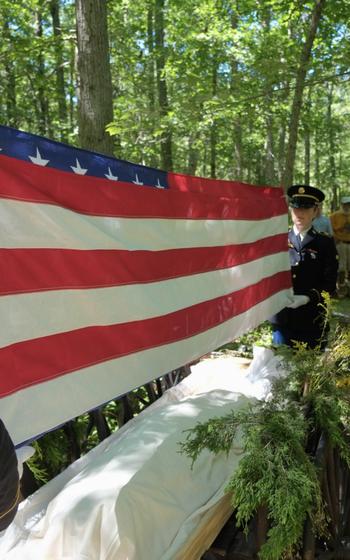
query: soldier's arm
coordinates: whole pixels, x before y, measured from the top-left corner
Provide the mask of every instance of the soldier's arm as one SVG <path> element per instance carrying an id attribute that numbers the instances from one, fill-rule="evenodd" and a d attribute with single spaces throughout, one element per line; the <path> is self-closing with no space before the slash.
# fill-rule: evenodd
<path id="1" fill-rule="evenodd" d="M 17 466 L 17 459 L 13 443 L 2 421 L 0 419 L 0 531 L 6 529 L 13 519 L 17 511 L 18 505 L 20 498 L 20 489 L 19 476 Z"/>
<path id="2" fill-rule="evenodd" d="M 332 295 L 336 290 L 336 286 L 338 271 L 338 255 L 335 243 L 333 238 L 324 236 L 323 242 L 324 248 L 324 255 L 323 260 L 324 264 L 322 280 L 320 287 L 321 291 L 326 291 Z"/>

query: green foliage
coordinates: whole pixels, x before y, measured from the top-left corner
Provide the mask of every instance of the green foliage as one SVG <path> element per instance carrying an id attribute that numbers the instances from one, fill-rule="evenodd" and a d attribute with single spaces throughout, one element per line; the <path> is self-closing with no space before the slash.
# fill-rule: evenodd
<path id="1" fill-rule="evenodd" d="M 283 553 L 291 552 L 298 544 L 302 535 L 303 525 L 307 515 L 312 519 L 317 532 L 324 531 L 325 524 L 320 487 L 317 475 L 317 471 L 304 448 L 307 435 L 308 424 L 300 408 L 294 403 L 282 407 L 278 399 L 268 403 L 259 403 L 247 409 L 232 413 L 222 418 L 215 418 L 203 424 L 198 424 L 188 433 L 186 441 L 181 444 L 181 451 L 195 461 L 202 450 L 206 448 L 215 453 L 222 451 L 228 453 L 237 434 L 238 427 L 242 431 L 244 446 L 244 454 L 226 489 L 232 496 L 232 505 L 237 511 L 237 522 L 247 529 L 249 521 L 261 505 L 266 505 L 271 526 L 268 533 L 268 540 L 261 550 L 260 557 L 265 560 L 279 560 Z"/>
<path id="2" fill-rule="evenodd" d="M 57 430 L 47 434 L 34 443 L 35 452 L 31 459 L 27 463 L 34 476 L 39 483 L 46 483 L 54 476 L 60 472 L 69 464 L 68 457 L 68 443 L 62 430 Z"/>
<path id="3" fill-rule="evenodd" d="M 269 347 L 272 342 L 272 331 L 271 324 L 266 321 L 260 325 L 255 329 L 249 331 L 240 337 L 231 342 L 226 344 L 218 349 L 222 351 L 227 350 L 232 351 L 244 357 L 251 358 L 253 355 L 253 345 L 260 346 Z"/>
<path id="4" fill-rule="evenodd" d="M 267 507 L 270 524 L 267 541 L 260 553 L 260 558 L 268 560 L 278 560 L 283 553 L 290 553 L 298 545 L 302 535 L 304 522 L 308 514 L 313 521 L 316 530 L 320 532 L 324 527 L 324 516 L 322 512 L 321 492 L 316 470 L 304 448 L 307 431 L 307 424 L 300 410 L 292 406 L 281 409 L 274 403 L 269 403 L 255 412 L 256 424 L 245 430 L 245 453 L 236 472 L 226 489 L 232 493 L 232 503 L 237 509 L 237 522 L 243 523 L 245 527 L 260 505 Z"/>
<path id="5" fill-rule="evenodd" d="M 212 419 L 189 430 L 184 442 L 180 443 L 181 452 L 187 455 L 194 462 L 203 449 L 207 448 L 214 453 L 229 452 L 238 432 L 243 439 L 244 452 L 237 469 L 233 474 L 227 488 L 232 495 L 232 503 L 236 510 L 237 521 L 247 530 L 249 522 L 260 506 L 267 507 L 269 526 L 267 542 L 262 546 L 259 556 L 262 560 L 276 560 L 295 557 L 302 538 L 304 524 L 307 518 L 311 519 L 314 532 L 319 535 L 327 535 L 327 514 L 323 502 L 320 485 L 318 468 L 308 450 L 322 433 L 331 446 L 338 449 L 343 460 L 350 466 L 350 331 L 339 328 L 333 329 L 329 350 L 323 353 L 318 349 L 310 350 L 300 343 L 296 349 L 281 347 L 277 350 L 283 360 L 286 376 L 274 382 L 271 399 L 267 402 L 258 402 L 243 410 L 233 411 L 225 417 Z"/>

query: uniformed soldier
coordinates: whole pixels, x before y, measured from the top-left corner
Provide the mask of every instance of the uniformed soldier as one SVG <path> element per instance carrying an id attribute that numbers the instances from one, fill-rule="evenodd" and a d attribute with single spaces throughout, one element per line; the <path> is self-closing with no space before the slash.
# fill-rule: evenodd
<path id="1" fill-rule="evenodd" d="M 338 256 L 334 239 L 325 233 L 316 231 L 312 226 L 312 222 L 316 215 L 318 204 L 324 200 L 325 196 L 321 190 L 308 185 L 293 185 L 288 190 L 289 204 L 293 225 L 288 234 L 289 253 L 294 294 L 292 303 L 270 319 L 273 327 L 273 343 L 278 344 L 286 344 L 293 347 L 293 341 L 305 342 L 311 348 L 319 347 L 324 350 L 328 328 L 323 307 L 322 291 L 327 292 L 331 295 L 335 294 L 338 268 Z"/>

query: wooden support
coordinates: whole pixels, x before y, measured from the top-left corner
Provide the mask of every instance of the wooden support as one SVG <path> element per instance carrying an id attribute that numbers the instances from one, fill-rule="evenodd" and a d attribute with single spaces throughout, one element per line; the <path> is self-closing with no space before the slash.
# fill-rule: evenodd
<path id="1" fill-rule="evenodd" d="M 332 512 L 332 533 L 336 541 L 339 531 L 339 488 L 337 485 L 337 476 L 335 470 L 334 453 L 334 449 L 329 444 L 326 461 L 326 469 L 329 492 L 331 502 Z"/>
<path id="2" fill-rule="evenodd" d="M 23 500 L 35 492 L 39 487 L 38 481 L 35 478 L 32 472 L 26 463 L 23 463 L 23 475 L 21 481 L 21 496 Z"/>
<path id="3" fill-rule="evenodd" d="M 69 445 L 69 464 L 80 458 L 81 454 L 81 450 L 79 441 L 78 441 L 75 429 L 75 424 L 73 421 L 69 421 L 63 426 L 63 430 L 67 438 Z"/>
<path id="4" fill-rule="evenodd" d="M 268 522 L 268 511 L 266 505 L 261 505 L 258 509 L 256 516 L 256 552 L 258 553 L 260 550 L 262 545 L 266 542 L 267 538 Z"/>
<path id="5" fill-rule="evenodd" d="M 176 555 L 173 560 L 199 560 L 204 553 L 209 549 L 211 544 L 231 515 L 232 514 L 231 495 L 225 494 L 222 499 L 205 513 L 203 515 L 195 530 L 191 535 L 182 548 Z"/>
<path id="6" fill-rule="evenodd" d="M 302 560 L 314 560 L 315 556 L 315 536 L 313 530 L 312 524 L 310 518 L 308 517 L 305 523 L 304 528 L 303 543 Z"/>
<path id="7" fill-rule="evenodd" d="M 344 476 L 344 502 L 343 500 L 344 506 L 343 519 L 342 523 L 343 533 L 345 535 L 350 539 L 350 472 L 348 468 L 344 465 L 343 470 L 345 471 Z"/>
<path id="8" fill-rule="evenodd" d="M 304 528 L 303 539 L 302 556 L 302 560 L 314 560 L 315 558 L 316 546 L 315 537 L 311 521 L 309 515 L 305 521 Z M 327 450 L 328 448 L 327 441 L 323 433 L 321 433 L 318 438 L 317 443 L 315 450 L 315 463 L 320 470 L 320 477 L 321 487 L 324 480 L 326 480 L 326 471 L 325 467 L 326 463 Z"/>
<path id="9" fill-rule="evenodd" d="M 222 529 L 210 548 L 210 552 L 214 553 L 217 557 L 221 558 L 225 558 L 233 542 L 240 530 L 241 529 L 237 526 L 235 513 L 233 513 L 225 525 Z"/>
<path id="10" fill-rule="evenodd" d="M 99 441 L 102 441 L 111 434 L 111 432 L 109 428 L 106 420 L 102 412 L 102 408 L 98 408 L 90 412 L 89 414 L 97 430 Z"/>
<path id="11" fill-rule="evenodd" d="M 163 392 L 161 382 L 161 380 L 159 379 L 156 380 L 157 394 L 158 398 L 160 398 L 162 396 Z"/>
<path id="12" fill-rule="evenodd" d="M 145 385 L 145 388 L 147 392 L 149 399 L 151 403 L 155 402 L 157 400 L 157 396 L 156 394 L 152 383 L 149 383 Z"/>

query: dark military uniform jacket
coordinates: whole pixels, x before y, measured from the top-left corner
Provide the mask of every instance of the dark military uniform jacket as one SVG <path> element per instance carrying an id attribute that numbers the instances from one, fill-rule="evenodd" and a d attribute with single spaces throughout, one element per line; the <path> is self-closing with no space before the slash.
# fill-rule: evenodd
<path id="1" fill-rule="evenodd" d="M 285 308 L 269 320 L 276 326 L 286 326 L 294 332 L 307 332 L 317 338 L 321 335 L 325 322 L 324 314 L 320 305 L 322 301 L 321 291 L 325 291 L 332 295 L 335 292 L 338 268 L 338 256 L 334 240 L 328 234 L 316 231 L 312 226 L 300 243 L 293 229 L 289 230 L 288 237 L 289 253 L 294 294 L 299 295 L 307 295 L 311 302 L 296 309 Z"/>
<path id="2" fill-rule="evenodd" d="M 19 476 L 17 466 L 17 459 L 13 443 L 2 421 L 0 419 L 0 531 L 4 530 L 12 521 L 16 513 L 20 496 Z"/>

